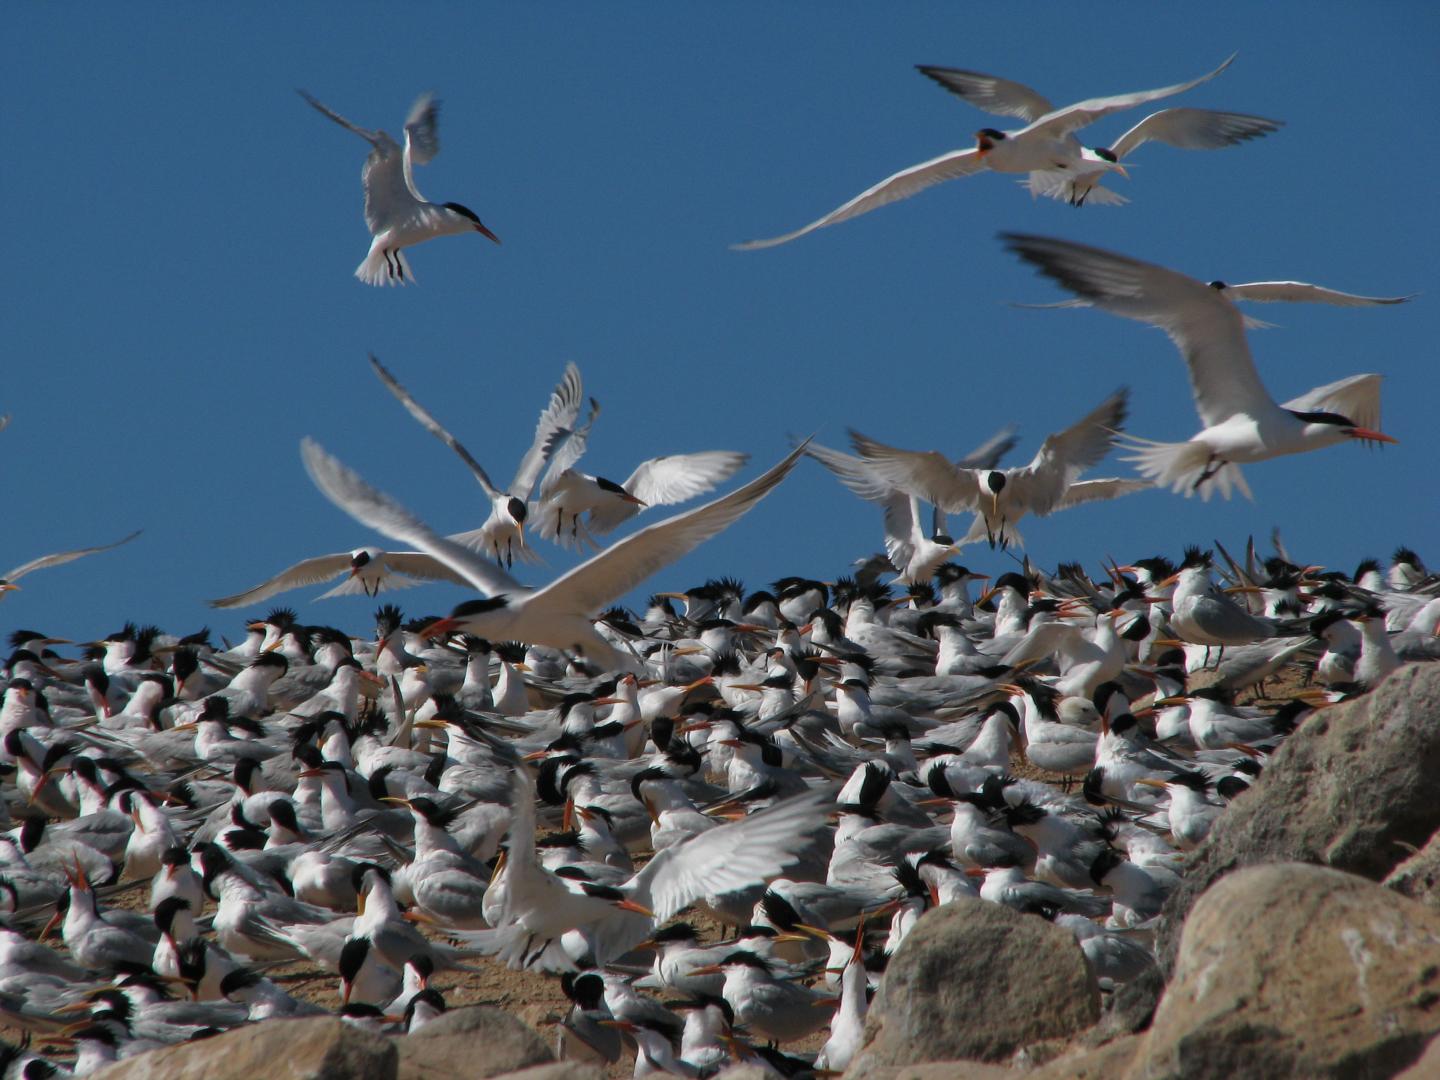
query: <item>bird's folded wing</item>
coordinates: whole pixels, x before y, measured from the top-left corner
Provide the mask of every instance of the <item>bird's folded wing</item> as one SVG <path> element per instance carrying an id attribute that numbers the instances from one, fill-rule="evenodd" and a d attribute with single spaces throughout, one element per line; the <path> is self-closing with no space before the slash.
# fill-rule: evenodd
<path id="1" fill-rule="evenodd" d="M 1223 148 L 1275 132 L 1284 122 L 1251 115 L 1191 108 L 1171 108 L 1152 113 L 1123 134 L 1110 149 L 1121 160 L 1147 141 L 1159 141 L 1178 148 L 1194 150 L 1210 150 Z"/>
<path id="2" fill-rule="evenodd" d="M 522 500 L 528 500 L 547 463 L 574 431 L 584 397 L 580 372 L 574 362 L 568 362 L 560 383 L 556 386 L 538 420 L 533 441 L 520 463 L 513 481 L 507 490 L 509 494 Z"/>
<path id="3" fill-rule="evenodd" d="M 610 546 L 530 596 L 527 607 L 538 612 L 552 609 L 569 614 L 596 614 L 651 576 L 735 522 L 779 484 L 791 470 L 807 445 L 802 444 L 760 477 L 712 502 L 649 526 Z"/>
<path id="4" fill-rule="evenodd" d="M 386 387 L 418 422 L 435 437 L 454 451 L 468 466 L 489 498 L 494 499 L 499 493 L 484 469 L 457 439 L 452 435 L 422 406 L 418 403 L 403 385 L 399 383 L 384 365 L 372 354 L 369 358 L 373 370 Z"/>
<path id="5" fill-rule="evenodd" d="M 1238 54 L 1233 54 L 1216 69 L 1198 78 L 1182 83 L 1155 89 L 1089 99 L 1058 109 L 1039 118 L 1023 129 L 1026 134 L 1041 134 L 1054 138 L 1062 137 L 1088 125 L 1109 114 L 1138 106 L 1152 101 L 1181 93 L 1212 79 L 1230 65 Z"/>
<path id="6" fill-rule="evenodd" d="M 2 576 L 4 580 L 13 582 L 34 571 L 59 565 L 93 554 L 116 548 L 131 541 L 140 535 L 142 530 L 138 530 L 118 541 L 104 545 L 50 554 L 34 559 L 15 568 Z"/>
<path id="7" fill-rule="evenodd" d="M 946 180 L 972 175 L 985 167 L 977 149 L 973 148 L 953 151 L 899 172 L 881 181 L 823 217 L 795 231 L 768 239 L 749 241 L 733 246 L 735 250 L 754 250 L 783 244 L 815 230 L 853 218 L 885 205 L 908 197 L 928 187 Z"/>
<path id="8" fill-rule="evenodd" d="M 663 922 L 704 896 L 734 891 L 778 877 L 799 855 L 822 835 L 835 800 L 833 790 L 819 789 L 781 802 L 740 820 L 708 830 L 660 852 L 633 878 L 635 899 Z"/>
<path id="9" fill-rule="evenodd" d="M 244 592 L 211 601 L 211 606 L 218 608 L 232 608 L 260 602 L 278 593 L 292 589 L 329 580 L 347 570 L 351 564 L 351 557 L 348 551 L 314 557 L 297 563 L 264 582 Z"/>
<path id="10" fill-rule="evenodd" d="M 978 108 L 995 115 L 1012 116 L 1031 122 L 1054 111 L 1054 106 L 1049 100 L 1031 88 L 1017 82 L 977 72 L 929 65 L 917 65 L 917 70 L 940 85 Z"/>
<path id="11" fill-rule="evenodd" d="M 909 451 L 888 446 L 851 430 L 852 444 L 861 458 L 875 473 L 898 489 L 941 507 L 948 512 L 957 512 L 975 506 L 979 496 L 979 485 L 974 472 L 959 469 L 938 451 Z"/>
<path id="12" fill-rule="evenodd" d="M 388 537 L 412 546 L 444 563 L 485 596 L 528 591 L 498 566 L 456 543 L 437 534 L 393 499 L 372 487 L 353 471 L 328 453 L 313 440 L 306 438 L 301 443 L 302 459 L 312 480 L 327 498 L 358 521 Z"/>
<path id="13" fill-rule="evenodd" d="M 1350 376 L 1313 389 L 1283 404 L 1282 408 L 1299 412 L 1322 411 L 1331 412 L 1345 417 L 1360 427 L 1378 431 L 1380 424 L 1380 390 L 1383 376 L 1372 373 L 1365 373 Z"/>

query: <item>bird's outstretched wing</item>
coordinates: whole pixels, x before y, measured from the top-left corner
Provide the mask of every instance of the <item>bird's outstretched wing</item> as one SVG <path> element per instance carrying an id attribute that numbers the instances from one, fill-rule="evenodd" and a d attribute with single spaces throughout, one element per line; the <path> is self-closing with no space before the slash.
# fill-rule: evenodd
<path id="1" fill-rule="evenodd" d="M 1048 99 L 1024 84 L 977 72 L 930 65 L 917 65 L 917 70 L 940 85 L 978 108 L 995 115 L 1011 116 L 1032 122 L 1054 111 L 1054 106 Z"/>
<path id="2" fill-rule="evenodd" d="M 615 543 L 530 596 L 528 607 L 536 611 L 554 610 L 592 615 L 601 611 L 662 568 L 674 562 L 739 519 L 787 477 L 808 444 L 801 444 L 767 472 L 725 496 L 647 527 Z"/>
<path id="3" fill-rule="evenodd" d="M 554 491 L 554 486 L 565 472 L 573 467 L 584 455 L 588 448 L 588 435 L 600 411 L 600 405 L 593 396 L 589 400 L 590 409 L 584 422 L 578 426 L 558 444 L 550 456 L 540 487 L 538 498 L 543 501 L 549 498 Z"/>
<path id="4" fill-rule="evenodd" d="M 1184 92 L 1212 79 L 1230 66 L 1237 54 L 1233 54 L 1216 69 L 1193 80 L 1156 89 L 1088 99 L 1053 111 L 1037 119 L 1024 129 L 1025 133 L 1059 138 L 1072 133 L 1110 114 Z"/>
<path id="5" fill-rule="evenodd" d="M 805 454 L 825 466 L 847 488 L 864 500 L 884 503 L 896 492 L 895 487 L 878 474 L 864 459 L 835 450 L 819 444 L 810 443 Z"/>
<path id="6" fill-rule="evenodd" d="M 901 171 L 881 181 L 821 218 L 795 231 L 768 239 L 749 241 L 732 246 L 736 250 L 753 250 L 777 246 L 819 229 L 853 218 L 890 203 L 901 200 L 942 181 L 971 175 L 986 168 L 977 148 L 972 148 L 953 151 Z"/>
<path id="7" fill-rule="evenodd" d="M 373 370 L 386 387 L 418 422 L 435 437 L 454 451 L 468 466 L 486 494 L 492 500 L 500 494 L 484 469 L 457 439 L 452 435 L 422 406 L 412 396 L 394 377 L 372 353 L 369 358 Z"/>
<path id="8" fill-rule="evenodd" d="M 58 566 L 89 555 L 109 550 L 123 545 L 133 540 L 141 534 L 142 530 L 138 530 L 115 542 L 104 545 L 49 554 L 29 561 L 0 576 L 0 580 L 13 583 L 28 574 L 38 570 Z"/>
<path id="9" fill-rule="evenodd" d="M 1291 281 L 1267 281 L 1220 285 L 1219 289 L 1233 300 L 1264 303 L 1273 302 L 1314 302 L 1345 307 L 1392 305 L 1405 303 L 1413 299 L 1418 293 L 1387 297 L 1367 296 L 1347 293 L 1308 283 Z"/>
<path id="10" fill-rule="evenodd" d="M 584 398 L 582 381 L 578 368 L 572 361 L 566 365 L 561 381 L 552 392 L 547 405 L 540 415 L 532 444 L 521 461 L 513 481 L 507 490 L 510 495 L 523 501 L 528 501 L 537 482 L 551 457 L 569 437 L 574 429 Z"/>
<path id="11" fill-rule="evenodd" d="M 1361 428 L 1376 430 L 1380 429 L 1380 394 L 1382 375 L 1366 373 L 1351 376 L 1315 388 L 1283 404 L 1282 408 L 1298 412 L 1322 411 L 1331 412 L 1345 417 Z"/>
<path id="12" fill-rule="evenodd" d="M 351 565 L 351 556 L 348 551 L 309 558 L 293 565 L 264 582 L 246 591 L 210 601 L 211 606 L 218 608 L 234 608 L 260 602 L 274 595 L 292 589 L 327 581 L 347 571 Z"/>
<path id="13" fill-rule="evenodd" d="M 384 136 L 382 132 L 365 129 L 351 122 L 324 104 L 304 90 L 297 88 L 297 92 L 305 101 L 322 114 L 341 126 L 363 138 L 373 145 L 378 145 L 383 136 L 387 141 L 389 136 Z"/>
<path id="14" fill-rule="evenodd" d="M 405 124 L 405 140 L 403 152 L 403 177 L 407 190 L 415 200 L 424 201 L 414 180 L 413 166 L 427 164 L 439 151 L 438 126 L 439 103 L 432 94 L 428 93 L 418 98 L 412 107 Z"/>
<path id="15" fill-rule="evenodd" d="M 1121 160 L 1147 141 L 1159 141 L 1178 148 L 1194 150 L 1211 150 L 1223 148 L 1273 133 L 1283 126 L 1283 122 L 1251 115 L 1191 108 L 1170 108 L 1151 114 L 1123 134 L 1110 149 Z"/>
<path id="16" fill-rule="evenodd" d="M 1066 288 L 1110 313 L 1160 327 L 1170 336 L 1186 361 L 1198 414 L 1207 427 L 1241 413 L 1258 418 L 1278 408 L 1261 382 L 1249 350 L 1240 312 L 1218 289 L 1174 271 L 1099 249 L 1053 238 L 1007 233 L 1001 235 L 1008 248 Z"/>
<path id="17" fill-rule="evenodd" d="M 1018 441 L 1015 425 L 1008 425 L 998 431 L 983 443 L 956 461 L 956 467 L 962 469 L 978 469 L 991 470 L 997 468 L 1001 459 L 1013 450 Z"/>
<path id="18" fill-rule="evenodd" d="M 302 459 L 312 480 L 327 498 L 358 521 L 388 537 L 414 547 L 443 563 L 485 596 L 528 591 L 497 565 L 452 541 L 440 536 L 389 496 L 373 488 L 358 475 L 308 437 L 301 442 Z"/>
<path id="19" fill-rule="evenodd" d="M 1063 509 L 1096 501 L 1104 501 L 1120 497 L 1134 492 L 1155 488 L 1153 480 L 1137 478 L 1098 478 L 1090 480 L 1083 480 L 1072 483 L 1063 496 L 1056 505 L 1054 509 Z"/>
<path id="20" fill-rule="evenodd" d="M 1128 390 L 1122 387 L 1079 421 L 1062 431 L 1050 435 L 1027 467 L 1012 473 L 1008 481 L 1017 487 L 1017 494 L 1033 513 L 1043 516 L 1056 508 L 1081 473 L 1101 460 L 1109 450 L 1117 433 L 1122 430 L 1127 414 Z"/>
<path id="21" fill-rule="evenodd" d="M 895 487 L 953 513 L 974 507 L 979 497 L 979 484 L 973 472 L 959 468 L 938 451 L 911 451 L 888 446 L 851 429 L 852 444 L 862 460 L 879 476 Z"/>

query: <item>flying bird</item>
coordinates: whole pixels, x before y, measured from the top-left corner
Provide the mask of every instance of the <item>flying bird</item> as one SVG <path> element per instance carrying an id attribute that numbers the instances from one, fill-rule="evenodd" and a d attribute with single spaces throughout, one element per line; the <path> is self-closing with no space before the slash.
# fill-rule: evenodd
<path id="1" fill-rule="evenodd" d="M 462 585 L 468 584 L 467 580 L 443 563 L 422 552 L 390 552 L 373 546 L 309 558 L 291 566 L 264 582 L 246 591 L 211 601 L 213 608 L 232 608 L 258 603 L 281 592 L 330 580 L 343 574 L 345 579 L 317 599 L 360 594 L 374 597 L 382 590 L 406 588 L 421 584 L 421 580 L 446 580 Z"/>
<path id="2" fill-rule="evenodd" d="M 1193 394 L 1203 429 L 1186 442 L 1165 443 L 1128 437 L 1126 443 L 1140 472 L 1160 486 L 1208 498 L 1214 486 L 1228 499 L 1233 488 L 1251 495 L 1237 465 L 1320 448 L 1348 440 L 1389 443 L 1397 441 L 1378 431 L 1380 375 L 1355 375 L 1313 389 L 1278 406 L 1260 380 L 1248 347 L 1241 314 L 1226 292 L 1174 271 L 1092 247 L 1046 237 L 1007 233 L 1001 235 L 1009 249 L 1069 290 L 1112 314 L 1158 326 L 1171 337 L 1188 366 Z"/>
<path id="3" fill-rule="evenodd" d="M 49 554 L 29 561 L 12 569 L 0 577 L 0 599 L 5 593 L 21 588 L 14 582 L 35 571 L 64 564 L 83 557 L 109 550 L 124 545 L 140 535 L 141 530 L 137 530 L 128 536 L 110 544 Z"/>
<path id="4" fill-rule="evenodd" d="M 976 133 L 977 146 L 953 151 L 901 171 L 877 183 L 828 214 L 802 228 L 780 236 L 735 245 L 737 250 L 750 250 L 775 246 L 907 197 L 942 181 L 968 176 L 984 170 L 1009 173 L 1061 172 L 1081 167 L 1124 173 L 1124 167 L 1092 153 L 1088 159 L 1073 133 L 1113 113 L 1186 91 L 1215 77 L 1234 61 L 1234 54 L 1212 72 L 1190 81 L 1157 89 L 1089 99 L 1058 109 L 1050 109 L 1049 102 L 1018 84 L 950 69 L 951 75 L 988 80 L 995 85 L 990 104 L 980 107 L 1029 120 L 1027 127 L 1008 132 L 986 127 Z M 1006 86 L 1026 94 L 1007 97 Z M 927 74 L 943 69 L 920 69 Z M 950 90 L 957 88 L 941 80 Z"/>
<path id="5" fill-rule="evenodd" d="M 499 567 L 452 540 L 441 537 L 389 497 L 369 486 L 364 480 L 308 438 L 302 442 L 302 456 L 312 480 L 331 501 L 365 525 L 435 557 L 466 578 L 485 598 L 460 604 L 449 615 L 426 628 L 426 638 L 458 631 L 494 640 L 515 640 L 582 652 L 588 660 L 608 670 L 634 670 L 638 665 L 636 658 L 620 651 L 597 631 L 592 620 L 605 609 L 656 572 L 737 521 L 786 477 L 803 451 L 803 444 L 759 477 L 719 499 L 651 525 L 614 544 L 537 591 L 526 588 Z"/>
<path id="6" fill-rule="evenodd" d="M 383 130 L 370 131 L 352 123 L 301 89 L 299 95 L 322 114 L 371 143 L 372 149 L 361 171 L 365 195 L 365 220 L 373 238 L 369 251 L 354 275 L 368 285 L 402 285 L 414 279 L 403 249 L 438 237 L 476 232 L 499 244 L 499 238 L 467 207 L 457 202 L 433 203 L 422 198 L 414 181 L 413 166 L 426 164 L 439 152 L 438 119 L 439 104 L 430 93 L 418 97 L 405 121 L 403 148 Z"/>

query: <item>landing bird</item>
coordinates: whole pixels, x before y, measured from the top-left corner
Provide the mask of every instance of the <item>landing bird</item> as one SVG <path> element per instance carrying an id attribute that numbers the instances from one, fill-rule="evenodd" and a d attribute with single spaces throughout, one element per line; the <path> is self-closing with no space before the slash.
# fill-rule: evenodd
<path id="1" fill-rule="evenodd" d="M 740 518 L 783 480 L 803 452 L 803 444 L 764 474 L 723 497 L 650 526 L 614 544 L 539 590 L 527 589 L 499 567 L 438 534 L 307 438 L 302 443 L 302 456 L 312 480 L 331 501 L 369 527 L 428 553 L 467 579 L 486 598 L 463 603 L 423 632 L 427 638 L 458 631 L 493 640 L 516 640 L 580 652 L 602 668 L 632 670 L 640 665 L 636 658 L 621 652 L 595 629 L 593 618 L 658 570 L 675 561 Z"/>
<path id="2" fill-rule="evenodd" d="M 951 71 L 952 75 L 988 80 L 998 88 L 1004 85 L 1031 95 L 1024 101 L 1012 100 L 1004 107 L 996 107 L 1006 96 L 1000 89 L 992 91 L 993 103 L 980 106 L 989 110 L 1030 120 L 1029 126 L 1008 132 L 986 127 L 976 133 L 977 147 L 950 152 L 891 175 L 823 217 L 795 231 L 777 237 L 735 245 L 739 251 L 777 246 L 823 227 L 845 221 L 892 202 L 899 201 L 941 181 L 968 176 L 984 170 L 1011 173 L 1051 172 L 1098 166 L 1124 174 L 1124 166 L 1091 155 L 1093 161 L 1087 161 L 1073 133 L 1110 114 L 1186 91 L 1218 75 L 1235 59 L 1233 55 L 1215 70 L 1192 81 L 1153 90 L 1090 99 L 1059 109 L 1051 109 L 1047 101 L 1020 85 L 970 73 Z M 941 84 L 959 93 L 955 86 L 941 79 Z M 928 75 L 943 69 L 919 69 Z"/>
<path id="3" fill-rule="evenodd" d="M 510 485 L 502 490 L 493 483 L 485 470 L 459 441 L 444 428 L 394 377 L 372 354 L 369 361 L 380 380 L 424 428 L 455 452 L 469 468 L 490 501 L 490 514 L 480 528 L 454 537 L 456 542 L 493 555 L 495 561 L 512 565 L 517 552 L 524 561 L 539 561 L 525 549 L 523 531 L 528 512 L 527 500 L 551 457 L 569 435 L 579 414 L 583 397 L 581 378 L 577 366 L 570 362 L 538 420 L 533 441 L 522 460 Z"/>
<path id="4" fill-rule="evenodd" d="M 50 554 L 32 560 L 12 569 L 0 577 L 0 600 L 7 592 L 20 589 L 15 582 L 34 571 L 64 564 L 77 559 L 124 545 L 139 536 L 141 531 L 137 530 L 128 536 L 110 544 Z"/>
<path id="5" fill-rule="evenodd" d="M 1237 465 L 1322 448 L 1348 439 L 1392 443 L 1396 440 L 1377 431 L 1380 375 L 1358 374 L 1314 389 L 1278 406 L 1261 383 L 1248 347 L 1241 313 L 1223 291 L 1174 271 L 1095 248 L 1052 238 L 1006 233 L 1001 236 L 1010 249 L 1064 287 L 1110 313 L 1160 327 L 1171 337 L 1188 366 L 1195 404 L 1204 428 L 1187 442 L 1164 443 L 1128 437 L 1126 443 L 1141 474 L 1170 489 L 1209 498 L 1211 479 L 1227 499 L 1236 487 L 1249 498 L 1251 494 Z"/>
<path id="6" fill-rule="evenodd" d="M 371 131 L 353 124 L 301 89 L 299 95 L 319 112 L 371 143 L 372 149 L 361 172 L 365 193 L 365 220 L 374 239 L 366 257 L 355 271 L 355 276 L 368 285 L 402 285 L 414 279 L 403 249 L 442 236 L 478 232 L 498 244 L 500 240 L 472 211 L 458 202 L 430 203 L 421 196 L 414 182 L 413 166 L 426 164 L 440 151 L 437 127 L 439 104 L 430 93 L 418 97 L 405 121 L 403 150 L 384 130 Z"/>
<path id="7" fill-rule="evenodd" d="M 928 501 L 947 512 L 976 511 L 976 520 L 961 545 L 987 538 L 991 547 L 1023 542 L 1014 524 L 1028 512 L 1044 516 L 1056 510 L 1096 499 L 1108 499 L 1150 486 L 1148 482 L 1117 479 L 1078 482 L 1079 475 L 1106 455 L 1126 417 L 1128 392 L 1122 387 L 1069 429 L 1050 435 L 1029 465 L 1002 470 L 960 469 L 938 452 L 895 449 L 851 430 L 854 449 L 873 471 L 902 491 Z"/>
<path id="8" fill-rule="evenodd" d="M 212 607 L 233 608 L 257 603 L 284 591 L 329 580 L 344 575 L 342 583 L 322 594 L 318 599 L 362 593 L 373 598 L 382 590 L 405 588 L 420 584 L 420 580 L 445 580 L 464 585 L 467 581 L 441 562 L 422 552 L 389 552 L 372 546 L 303 560 L 247 591 L 211 601 Z"/>

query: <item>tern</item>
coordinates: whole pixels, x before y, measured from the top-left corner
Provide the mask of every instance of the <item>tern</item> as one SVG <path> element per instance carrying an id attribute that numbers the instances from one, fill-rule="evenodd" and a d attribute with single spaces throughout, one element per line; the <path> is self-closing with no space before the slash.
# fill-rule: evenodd
<path id="1" fill-rule="evenodd" d="M 776 246 L 907 197 L 944 180 L 968 176 L 987 169 L 1007 173 L 1061 172 L 1082 166 L 1124 172 L 1123 166 L 1093 154 L 1087 159 L 1073 133 L 1113 113 L 1186 91 L 1215 77 L 1235 60 L 1233 55 L 1212 72 L 1187 82 L 1152 90 L 1089 99 L 1058 109 L 1048 109 L 1049 103 L 1037 95 L 1023 106 L 1013 105 L 1007 108 L 981 107 L 1030 120 L 1026 127 L 1008 132 L 985 127 L 976 133 L 976 147 L 952 151 L 886 178 L 819 219 L 795 231 L 768 239 L 751 241 L 735 246 L 737 250 L 751 250 Z M 956 87 L 942 81 L 950 90 Z"/>
<path id="2" fill-rule="evenodd" d="M 310 558 L 297 563 L 247 591 L 211 601 L 212 607 L 225 608 L 248 606 L 288 590 L 322 582 L 344 575 L 341 583 L 317 598 L 362 594 L 373 597 L 383 590 L 405 588 L 420 584 L 422 580 L 445 580 L 463 585 L 468 582 L 447 566 L 422 552 L 390 552 L 371 546 Z"/>
<path id="3" fill-rule="evenodd" d="M 465 577 L 486 598 L 464 603 L 426 630 L 427 638 L 458 631 L 494 640 L 514 640 L 583 652 L 588 659 L 609 670 L 637 668 L 639 660 L 620 651 L 597 631 L 592 621 L 601 611 L 656 572 L 738 520 L 786 477 L 803 451 L 802 445 L 757 479 L 714 501 L 650 526 L 609 547 L 538 591 L 526 589 L 507 573 L 453 541 L 441 537 L 389 497 L 377 491 L 308 438 L 302 444 L 302 456 L 312 480 L 331 501 L 371 528 L 434 556 Z"/>
<path id="4" fill-rule="evenodd" d="M 425 201 L 414 183 L 413 166 L 426 164 L 439 152 L 438 123 L 439 102 L 429 93 L 417 99 L 405 121 L 403 150 L 384 130 L 372 131 L 356 126 L 301 89 L 300 96 L 322 114 L 371 143 L 372 149 L 361 172 L 365 195 L 365 221 L 373 237 L 369 251 L 354 275 L 368 285 L 402 285 L 414 279 L 403 249 L 437 237 L 477 232 L 498 244 L 500 239 L 469 209 L 456 201 L 438 204 Z"/>
<path id="5" fill-rule="evenodd" d="M 1195 404 L 1204 428 L 1187 442 L 1165 443 L 1128 437 L 1126 443 L 1140 472 L 1158 485 L 1208 498 L 1216 486 L 1227 499 L 1235 488 L 1250 497 L 1249 489 L 1237 465 L 1320 448 L 1348 440 L 1391 443 L 1397 440 L 1378 431 L 1380 375 L 1355 375 L 1316 388 L 1278 406 L 1260 381 L 1246 340 L 1242 315 L 1222 290 L 1168 269 L 1095 248 L 1052 238 L 1008 233 L 1001 236 L 1011 250 L 1065 288 L 1112 314 L 1158 326 L 1171 337 L 1188 366 Z"/>
<path id="6" fill-rule="evenodd" d="M 976 519 L 961 545 L 987 538 L 991 547 L 1024 543 L 1014 524 L 1027 513 L 1044 516 L 1054 511 L 1098 499 L 1109 499 L 1151 486 L 1148 482 L 1115 478 L 1078 482 L 1079 475 L 1106 455 L 1126 419 L 1128 393 L 1123 387 L 1070 427 L 1049 436 L 1028 466 L 1000 470 L 959 468 L 938 451 L 907 451 L 888 446 L 851 430 L 852 445 L 869 467 L 901 491 L 928 501 L 947 512 L 976 511 Z"/>
<path id="7" fill-rule="evenodd" d="M 568 437 L 573 429 L 582 404 L 583 392 L 580 373 L 575 364 L 569 362 L 538 421 L 534 439 L 522 460 L 509 487 L 502 490 L 493 483 L 485 470 L 459 441 L 444 428 L 394 377 L 372 353 L 369 360 L 378 378 L 424 428 L 455 452 L 469 468 L 490 501 L 490 514 L 480 528 L 454 537 L 456 542 L 493 554 L 496 561 L 512 565 L 517 552 L 524 561 L 539 561 L 525 549 L 523 531 L 528 512 L 527 501 L 549 459 Z"/>
<path id="8" fill-rule="evenodd" d="M 137 530 L 121 540 L 105 545 L 49 554 L 33 559 L 14 568 L 0 576 L 0 600 L 7 592 L 21 589 L 15 582 L 21 578 L 35 571 L 64 564 L 77 559 L 124 545 L 139 536 L 141 531 Z"/>

